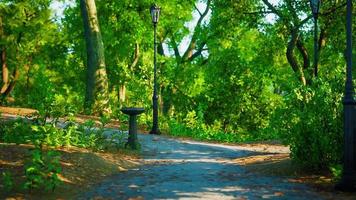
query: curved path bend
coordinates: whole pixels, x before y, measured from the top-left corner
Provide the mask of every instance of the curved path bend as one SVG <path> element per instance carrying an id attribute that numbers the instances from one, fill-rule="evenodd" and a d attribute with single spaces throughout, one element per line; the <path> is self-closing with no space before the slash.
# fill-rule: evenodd
<path id="1" fill-rule="evenodd" d="M 79 199 L 135 199 L 139 200 L 143 199 L 147 200 L 154 199 L 214 199 L 218 200 L 233 199 L 285 199 L 292 200 L 307 199 L 314 200 L 323 199 L 307 185 L 289 182 L 287 178 L 272 176 L 267 176 L 259 175 L 249 172 L 243 167 L 233 162 L 233 159 L 266 153 L 289 153 L 287 148 L 279 147 L 271 149 L 263 149 L 255 147 L 245 147 L 211 144 L 173 139 L 162 136 L 143 135 L 139 134 L 139 139 L 142 146 L 143 153 L 142 164 L 139 168 L 130 170 L 111 177 L 102 182 L 83 194 Z"/>

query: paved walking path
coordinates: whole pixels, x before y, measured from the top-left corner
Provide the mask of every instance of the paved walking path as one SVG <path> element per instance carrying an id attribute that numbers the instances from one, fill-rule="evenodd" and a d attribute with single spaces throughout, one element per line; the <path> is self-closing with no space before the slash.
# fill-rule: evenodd
<path id="1" fill-rule="evenodd" d="M 137 169 L 130 170 L 109 178 L 85 193 L 78 199 L 143 199 L 147 200 L 152 199 L 215 199 L 219 200 L 230 199 L 286 199 L 290 200 L 301 199 L 310 199 L 317 200 L 322 198 L 309 187 L 302 184 L 288 182 L 286 178 L 256 175 L 247 171 L 241 166 L 240 166 L 231 161 L 236 158 L 259 154 L 263 152 L 276 153 L 288 152 L 288 148 L 261 149 L 249 147 L 218 145 L 172 139 L 161 136 L 143 135 L 139 135 L 139 139 L 142 145 L 143 151 L 143 160 L 144 164 Z"/>

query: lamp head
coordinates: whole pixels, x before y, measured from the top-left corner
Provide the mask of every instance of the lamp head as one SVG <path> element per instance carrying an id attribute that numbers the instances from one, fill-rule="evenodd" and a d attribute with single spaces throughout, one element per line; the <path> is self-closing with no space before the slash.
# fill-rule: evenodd
<path id="1" fill-rule="evenodd" d="M 159 20 L 160 12 L 160 7 L 159 7 L 155 4 L 153 4 L 150 9 L 150 13 L 152 18 L 152 22 L 155 24 L 157 24 Z"/>

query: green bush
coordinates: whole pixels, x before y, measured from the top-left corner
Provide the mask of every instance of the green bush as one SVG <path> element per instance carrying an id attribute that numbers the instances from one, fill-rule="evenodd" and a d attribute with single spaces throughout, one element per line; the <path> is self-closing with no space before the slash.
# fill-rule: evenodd
<path id="1" fill-rule="evenodd" d="M 178 121 L 174 119 L 171 119 L 168 124 L 169 129 L 168 131 L 170 135 L 181 137 L 187 137 L 205 141 L 215 141 L 231 143 L 235 143 L 249 141 L 253 141 L 254 139 L 251 135 L 244 133 L 228 133 L 221 130 L 219 125 L 217 129 L 214 125 L 210 126 L 209 126 L 202 124 L 195 126 L 192 125 L 196 123 L 191 121 L 186 121 L 186 124 Z"/>
<path id="2" fill-rule="evenodd" d="M 95 125 L 94 121 L 90 120 L 81 125 L 73 122 L 74 121 L 68 121 L 65 127 L 60 128 L 58 123 L 55 121 L 48 122 L 44 124 L 40 123 L 39 124 L 33 123 L 25 119 L 18 119 L 14 121 L 4 122 L 0 123 L 0 141 L 5 143 L 28 144 L 32 144 L 41 148 L 44 146 L 52 147 L 69 146 L 73 146 L 92 149 L 93 150 L 104 150 L 112 147 L 119 148 L 123 148 L 125 140 L 126 139 L 124 134 L 115 134 L 110 138 L 104 137 L 104 126 L 109 120 L 105 118 L 101 118 L 101 122 L 102 124 L 100 128 L 95 128 L 94 125 Z M 34 121 L 43 121 L 43 119 L 38 119 Z"/>
<path id="3" fill-rule="evenodd" d="M 2 183 L 3 181 L 5 191 L 11 191 L 13 188 L 14 184 L 12 176 L 10 172 L 4 171 L 6 172 L 2 172 Z"/>
<path id="4" fill-rule="evenodd" d="M 341 81 L 327 82 L 319 79 L 314 82 L 312 86 L 301 86 L 295 89 L 289 94 L 284 96 L 285 100 L 284 105 L 276 111 L 269 130 L 278 134 L 284 138 L 286 143 L 290 144 L 292 158 L 297 164 L 310 169 L 316 169 L 327 168 L 335 164 L 339 163 L 342 156 L 342 134 L 343 136 L 342 123 L 342 85 Z"/>
<path id="5" fill-rule="evenodd" d="M 182 120 L 171 118 L 166 120 L 168 133 L 174 136 L 189 137 L 194 138 L 200 140 L 213 141 L 233 143 L 237 143 L 251 141 L 259 141 L 264 140 L 279 139 L 280 136 L 277 134 L 272 134 L 268 131 L 264 131 L 260 128 L 256 130 L 250 130 L 248 131 L 244 128 L 238 128 L 230 130 L 231 129 L 226 130 L 221 120 L 217 118 L 212 124 L 207 124 L 204 120 L 204 114 L 202 110 L 198 108 L 198 112 L 194 111 L 194 110 L 187 113 L 187 115 Z"/>
<path id="6" fill-rule="evenodd" d="M 61 182 L 57 175 L 61 172 L 60 159 L 60 154 L 55 151 L 49 151 L 45 153 L 39 148 L 34 148 L 31 153 L 31 158 L 28 162 L 25 167 L 25 174 L 26 180 L 24 184 L 24 188 L 30 190 L 41 188 L 43 187 L 47 190 L 54 190 Z"/>
<path id="7" fill-rule="evenodd" d="M 0 136 L 0 141 L 7 143 L 14 143 L 18 144 L 29 143 L 31 139 L 32 132 L 30 123 L 23 119 L 19 118 L 13 121 L 3 121 L 0 125 L 0 131 L 1 129 Z"/>

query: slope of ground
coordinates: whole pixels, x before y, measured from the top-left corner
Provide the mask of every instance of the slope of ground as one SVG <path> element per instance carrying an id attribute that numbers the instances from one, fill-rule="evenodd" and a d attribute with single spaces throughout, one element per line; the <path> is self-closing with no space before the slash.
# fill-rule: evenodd
<path id="1" fill-rule="evenodd" d="M 64 182 L 53 192 L 48 192 L 37 190 L 30 193 L 21 189 L 25 179 L 24 174 L 24 165 L 30 156 L 30 150 L 34 147 L 30 145 L 20 145 L 0 143 L 0 199 L 72 199 L 78 194 L 93 185 L 100 182 L 106 177 L 129 169 L 138 165 L 138 154 L 133 152 L 121 150 L 114 150 L 110 152 L 93 152 L 89 150 L 75 147 L 65 148 L 57 148 L 61 155 L 61 162 L 62 172 L 59 178 Z M 33 109 L 23 108 L 0 107 L 1 120 L 9 120 L 14 119 L 18 116 L 25 117 L 36 115 L 37 111 Z M 14 190 L 5 193 L 2 177 L 3 172 L 9 172 L 14 179 Z M 92 120 L 99 124 L 99 118 L 94 116 L 89 116 L 79 115 L 75 120 L 80 123 L 84 122 L 87 120 Z M 118 123 L 112 120 L 108 127 L 118 127 Z"/>
<path id="2" fill-rule="evenodd" d="M 138 164 L 137 159 L 137 155 L 131 153 L 119 151 L 111 152 L 93 152 L 85 149 L 70 147 L 72 148 L 61 148 L 57 149 L 61 154 L 61 160 L 62 172 L 60 175 L 60 179 L 64 182 L 53 192 L 47 192 L 39 190 L 34 190 L 31 194 L 21 189 L 21 185 L 24 181 L 24 164 L 29 156 L 29 150 L 33 147 L 30 145 L 26 145 L 4 144 L 0 143 L 0 172 L 10 172 L 14 178 L 15 188 L 13 191 L 7 193 L 4 191 L 3 182 L 0 182 L 0 199 L 47 199 L 73 199 L 74 196 L 95 184 L 100 182 L 106 177 L 126 170 L 136 166 Z"/>

